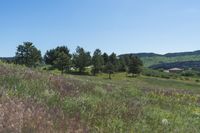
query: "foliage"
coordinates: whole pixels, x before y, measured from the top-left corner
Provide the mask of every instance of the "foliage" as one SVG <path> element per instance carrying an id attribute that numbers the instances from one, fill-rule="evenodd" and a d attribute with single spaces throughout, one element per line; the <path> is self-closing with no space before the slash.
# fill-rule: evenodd
<path id="1" fill-rule="evenodd" d="M 114 53 L 112 53 L 109 57 L 109 62 L 113 65 L 113 69 L 115 72 L 118 71 L 119 65 L 119 61 L 116 54 Z"/>
<path id="2" fill-rule="evenodd" d="M 70 68 L 71 63 L 71 59 L 69 55 L 68 55 L 63 52 L 60 53 L 56 53 L 58 54 L 56 56 L 58 57 L 54 60 L 53 65 L 54 67 L 59 69 L 60 71 L 61 69 L 62 74 L 66 68 L 68 71 Z"/>
<path id="3" fill-rule="evenodd" d="M 25 65 L 29 67 L 34 67 L 41 63 L 42 60 L 41 53 L 33 44 L 32 42 L 24 42 L 24 44 L 23 45 L 19 45 L 17 48 L 17 50 L 15 58 L 17 64 Z"/>
<path id="4" fill-rule="evenodd" d="M 73 54 L 73 62 L 75 67 L 78 68 L 80 73 L 82 73 L 84 71 L 85 67 L 89 66 L 91 63 L 91 59 L 90 52 L 86 52 L 83 48 L 79 47 L 77 47 L 76 52 L 77 53 Z"/>
<path id="5" fill-rule="evenodd" d="M 165 69 L 178 68 L 189 69 L 193 68 L 194 69 L 198 69 L 200 66 L 200 61 L 186 61 L 182 62 L 177 62 L 167 63 L 163 63 L 151 66 L 150 67 L 150 68 L 157 69 L 162 69 L 160 68 Z"/>
<path id="6" fill-rule="evenodd" d="M 142 62 L 138 57 L 134 56 L 133 55 L 130 59 L 130 61 L 128 65 L 128 73 L 135 74 L 140 74 L 142 70 L 143 63 Z"/>
<path id="7" fill-rule="evenodd" d="M 96 77 L 53 74 L 53 72 L 47 72 L 35 69 L 32 69 L 17 65 L 10 65 L 0 62 L 0 90 L 1 94 L 0 101 L 0 125 L 4 125 L 0 128 L 0 132 L 71 132 L 143 132 L 147 133 L 158 132 L 187 132 L 198 133 L 200 129 L 200 107 L 199 109 L 200 101 L 199 90 L 200 84 L 193 81 L 183 81 L 172 79 L 164 79 L 141 76 L 137 78 L 129 78 L 125 76 L 125 73 L 117 73 L 111 78 L 114 80 L 107 80 L 103 77 L 107 74 L 101 74 Z"/>
<path id="8" fill-rule="evenodd" d="M 125 56 L 129 56 L 133 55 L 139 57 L 143 62 L 145 67 L 148 67 L 159 64 L 168 63 L 181 62 L 198 61 L 200 61 L 200 51 L 196 51 L 192 52 L 186 52 L 174 53 L 170 53 L 163 55 L 152 53 L 144 53 L 132 54 L 128 54 L 120 55 L 120 58 Z M 187 65 L 189 65 L 188 63 Z M 194 64 L 193 66 L 195 66 Z"/>
<path id="9" fill-rule="evenodd" d="M 119 70 L 119 71 L 123 71 L 128 72 L 128 65 L 130 64 L 130 60 L 131 56 L 127 55 L 125 55 L 119 58 L 120 65 Z"/>
<path id="10" fill-rule="evenodd" d="M 71 61 L 69 61 L 71 58 L 71 54 L 69 53 L 69 49 L 65 46 L 58 46 L 57 48 L 53 49 L 47 51 L 44 57 L 44 60 L 46 64 L 54 66 L 58 66 L 56 65 L 55 64 L 56 60 L 60 60 L 57 58 L 60 58 L 62 55 L 63 59 L 64 57 L 69 59 L 65 62 L 68 62 L 64 65 L 67 65 L 69 68 L 69 63 L 67 63 Z"/>
<path id="11" fill-rule="evenodd" d="M 93 55 L 92 60 L 93 69 L 92 70 L 94 75 L 96 75 L 96 73 L 97 73 L 101 70 L 103 69 L 104 60 L 102 56 L 101 51 L 98 49 L 96 49 Z"/>
<path id="12" fill-rule="evenodd" d="M 200 61 L 200 55 L 185 55 L 185 56 L 169 57 L 160 56 L 152 57 L 143 57 L 140 59 L 144 62 L 144 66 L 147 67 L 158 64 L 167 63 L 171 63 L 179 61 L 178 62 L 194 61 Z"/>
<path id="13" fill-rule="evenodd" d="M 111 79 L 111 73 L 112 75 L 115 71 L 115 68 L 113 64 L 110 62 L 109 62 L 105 65 L 105 69 L 104 67 L 106 73 L 110 74 L 109 75 L 109 79 Z"/>
<path id="14" fill-rule="evenodd" d="M 109 59 L 109 55 L 106 53 L 105 52 L 102 56 L 104 61 L 104 65 L 106 65 L 108 63 Z"/>
<path id="15" fill-rule="evenodd" d="M 7 63 L 14 63 L 15 61 L 15 57 L 0 57 L 0 60 Z"/>

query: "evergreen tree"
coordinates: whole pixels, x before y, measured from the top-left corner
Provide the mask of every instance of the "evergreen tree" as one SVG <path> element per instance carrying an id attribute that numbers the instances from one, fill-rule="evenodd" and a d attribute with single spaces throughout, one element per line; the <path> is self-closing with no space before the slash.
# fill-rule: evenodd
<path id="1" fill-rule="evenodd" d="M 104 61 L 104 65 L 106 65 L 108 63 L 109 59 L 109 57 L 107 53 L 104 53 L 102 56 Z"/>
<path id="2" fill-rule="evenodd" d="M 93 55 L 92 59 L 92 63 L 93 67 L 92 71 L 95 77 L 96 73 L 97 73 L 101 70 L 102 70 L 104 62 L 101 52 L 99 49 L 96 49 Z"/>
<path id="3" fill-rule="evenodd" d="M 54 60 L 53 64 L 54 68 L 56 68 L 60 70 L 61 70 L 62 74 L 65 72 L 63 71 L 67 69 L 68 71 L 70 69 L 71 61 L 70 55 L 69 57 L 66 53 L 62 52 L 58 52 L 57 54 L 57 58 Z"/>
<path id="4" fill-rule="evenodd" d="M 50 51 L 47 51 L 44 57 L 44 59 L 45 63 L 50 65 L 54 65 L 55 60 L 58 58 L 60 52 L 61 53 L 68 55 L 67 56 L 71 58 L 71 55 L 69 49 L 65 46 L 58 46 L 57 48 L 49 50 Z"/>
<path id="5" fill-rule="evenodd" d="M 120 56 L 119 63 L 120 61 L 119 70 L 122 71 L 128 72 L 128 64 L 129 66 L 131 56 L 129 55 L 125 55 L 121 57 Z"/>
<path id="6" fill-rule="evenodd" d="M 73 56 L 73 62 L 75 67 L 78 68 L 80 73 L 81 73 L 86 69 L 84 68 L 88 66 L 91 65 L 91 59 L 90 52 L 86 52 L 83 48 L 79 47 L 77 47 L 76 52 Z"/>
<path id="7" fill-rule="evenodd" d="M 130 59 L 130 61 L 128 67 L 128 73 L 129 73 L 134 75 L 135 74 L 140 74 L 141 73 L 143 64 L 141 60 L 136 56 L 132 56 Z"/>
<path id="8" fill-rule="evenodd" d="M 109 77 L 110 80 L 111 78 L 111 74 L 113 74 L 115 70 L 114 66 L 110 61 L 106 64 L 105 68 L 105 72 L 108 73 Z"/>
<path id="9" fill-rule="evenodd" d="M 41 55 L 41 51 L 36 48 L 33 44 L 32 42 L 24 42 L 23 45 L 19 45 L 17 48 L 17 50 L 15 58 L 15 62 L 18 64 L 25 65 L 29 67 L 35 67 L 41 63 L 42 59 Z"/>
<path id="10" fill-rule="evenodd" d="M 126 71 L 126 64 L 125 59 L 121 57 L 120 59 L 119 57 L 119 71 L 123 72 Z"/>
<path id="11" fill-rule="evenodd" d="M 109 62 L 113 65 L 114 69 L 114 71 L 118 71 L 119 67 L 119 61 L 116 54 L 114 53 L 112 53 L 109 57 Z"/>
<path id="12" fill-rule="evenodd" d="M 108 73 L 109 77 L 109 79 L 111 79 L 111 75 L 115 72 L 118 71 L 119 65 L 119 60 L 117 59 L 117 55 L 114 53 L 113 53 L 109 56 L 108 57 L 108 61 L 107 58 L 105 58 L 107 61 L 106 65 L 104 67 L 104 72 Z M 106 54 L 103 56 L 107 57 Z"/>

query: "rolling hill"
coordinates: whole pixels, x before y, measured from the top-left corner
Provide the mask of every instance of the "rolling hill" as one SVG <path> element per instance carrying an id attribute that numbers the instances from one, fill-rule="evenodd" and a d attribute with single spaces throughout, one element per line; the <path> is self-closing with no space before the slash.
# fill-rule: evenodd
<path id="1" fill-rule="evenodd" d="M 167 63 L 163 63 L 155 65 L 150 66 L 150 68 L 155 69 L 165 69 L 178 68 L 187 69 L 191 68 L 198 69 L 199 71 L 200 67 L 200 61 L 185 61 L 181 62 L 177 62 Z"/>
<path id="2" fill-rule="evenodd" d="M 199 51 L 187 52 L 170 53 L 168 53 L 163 55 L 159 54 L 151 53 L 135 53 L 120 55 L 120 57 L 126 55 L 134 55 L 140 57 L 143 62 L 145 67 L 149 67 L 155 65 L 167 63 L 183 62 L 194 61 L 200 61 L 200 51 L 198 50 Z"/>

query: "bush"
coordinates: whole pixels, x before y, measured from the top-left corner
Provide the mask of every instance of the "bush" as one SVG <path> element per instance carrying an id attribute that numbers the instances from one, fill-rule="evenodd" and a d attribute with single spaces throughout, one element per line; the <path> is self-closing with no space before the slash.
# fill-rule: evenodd
<path id="1" fill-rule="evenodd" d="M 187 71 L 181 74 L 183 76 L 190 77 L 195 76 L 194 72 L 190 71 Z"/>

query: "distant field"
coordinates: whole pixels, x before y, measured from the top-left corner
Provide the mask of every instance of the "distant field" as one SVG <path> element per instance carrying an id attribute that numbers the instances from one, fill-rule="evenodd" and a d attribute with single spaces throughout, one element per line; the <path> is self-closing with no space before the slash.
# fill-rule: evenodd
<path id="1" fill-rule="evenodd" d="M 96 77 L 90 76 L 78 76 L 66 74 L 61 76 L 58 71 L 49 71 L 49 72 L 38 69 L 29 69 L 25 67 L 0 63 L 0 132 L 53 132 L 89 132 L 93 133 L 97 132 L 108 133 L 122 133 L 126 132 L 135 133 L 150 133 L 154 132 L 161 133 L 178 132 L 195 133 L 199 133 L 200 129 L 200 83 L 194 80 L 166 79 L 142 76 L 135 78 L 126 77 L 125 73 L 114 74 L 110 81 L 107 74 L 101 74 Z"/>

